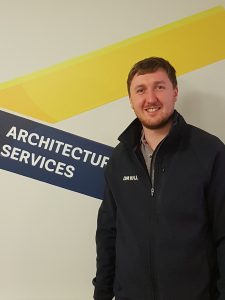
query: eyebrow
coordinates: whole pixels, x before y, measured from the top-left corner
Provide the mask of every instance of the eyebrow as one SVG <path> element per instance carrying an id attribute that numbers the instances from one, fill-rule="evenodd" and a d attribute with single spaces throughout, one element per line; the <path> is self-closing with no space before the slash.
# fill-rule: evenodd
<path id="1" fill-rule="evenodd" d="M 139 84 L 133 87 L 136 89 L 137 88 L 144 87 L 146 85 L 144 84 Z"/>
<path id="2" fill-rule="evenodd" d="M 154 81 L 153 84 L 165 84 L 167 83 L 163 80 L 159 80 L 161 81 Z M 142 87 L 146 86 L 144 85 L 146 84 L 139 84 L 133 87 L 136 89 Z"/>
<path id="3" fill-rule="evenodd" d="M 159 81 L 156 81 L 153 83 L 158 84 L 163 84 L 161 83 L 165 84 L 167 83 L 163 80 Z"/>

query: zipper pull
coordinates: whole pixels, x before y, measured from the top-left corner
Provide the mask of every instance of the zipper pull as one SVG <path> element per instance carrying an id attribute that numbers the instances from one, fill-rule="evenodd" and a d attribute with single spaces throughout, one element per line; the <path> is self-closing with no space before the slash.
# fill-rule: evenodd
<path id="1" fill-rule="evenodd" d="M 153 198 L 154 194 L 154 187 L 152 187 L 151 190 L 151 195 Z"/>

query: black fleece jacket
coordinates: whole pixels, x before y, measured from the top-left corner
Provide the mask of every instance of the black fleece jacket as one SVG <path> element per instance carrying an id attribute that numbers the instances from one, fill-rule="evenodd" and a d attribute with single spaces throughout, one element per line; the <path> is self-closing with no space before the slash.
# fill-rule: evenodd
<path id="1" fill-rule="evenodd" d="M 105 196 L 99 210 L 96 236 L 97 254 L 97 270 L 96 277 L 93 281 L 95 286 L 94 299 L 99 300 L 110 300 L 115 296 L 117 300 L 225 300 L 225 146 L 218 138 L 186 123 L 180 114 L 174 112 L 174 124 L 169 134 L 160 146 L 154 153 L 151 176 L 148 175 L 139 147 L 142 127 L 138 119 L 134 120 L 128 128 L 119 137 L 120 143 L 115 149 L 105 172 L 106 183 Z"/>

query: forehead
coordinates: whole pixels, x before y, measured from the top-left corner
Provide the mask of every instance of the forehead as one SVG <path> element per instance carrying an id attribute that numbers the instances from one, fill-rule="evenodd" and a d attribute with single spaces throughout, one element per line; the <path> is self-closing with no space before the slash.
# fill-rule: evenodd
<path id="1" fill-rule="evenodd" d="M 158 82 L 171 83 L 169 78 L 167 74 L 163 69 L 160 69 L 156 71 L 151 73 L 141 74 L 136 73 L 133 78 L 131 82 L 131 88 L 137 86 L 135 85 L 152 84 Z"/>

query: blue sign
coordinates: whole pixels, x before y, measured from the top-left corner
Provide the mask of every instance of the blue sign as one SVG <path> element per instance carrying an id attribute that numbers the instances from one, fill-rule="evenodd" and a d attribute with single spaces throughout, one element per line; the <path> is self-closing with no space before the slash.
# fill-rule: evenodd
<path id="1" fill-rule="evenodd" d="M 0 111 L 0 168 L 9 171 L 51 184 L 96 198 L 102 199 L 104 188 L 104 168 L 107 164 L 112 152 L 112 148 L 106 145 L 48 126 L 2 111 Z"/>

